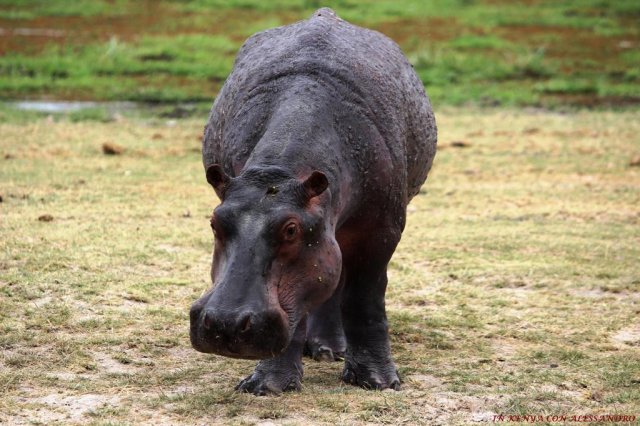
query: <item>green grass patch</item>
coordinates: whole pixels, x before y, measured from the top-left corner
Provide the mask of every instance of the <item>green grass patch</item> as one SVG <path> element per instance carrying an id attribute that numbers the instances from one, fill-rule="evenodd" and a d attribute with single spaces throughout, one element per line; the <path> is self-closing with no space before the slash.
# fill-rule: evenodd
<path id="1" fill-rule="evenodd" d="M 454 0 L 422 1 L 369 0 L 365 1 L 337 0 L 321 3 L 314 0 L 281 0 L 270 2 L 251 0 L 164 0 L 153 2 L 151 15 L 142 3 L 130 1 L 83 0 L 78 2 L 30 0 L 13 0 L 0 5 L 0 18 L 9 35 L 0 55 L 0 97 L 7 99 L 71 99 L 130 100 L 162 103 L 212 100 L 231 69 L 235 55 L 243 41 L 253 33 L 306 18 L 320 6 L 333 7 L 341 17 L 363 26 L 379 30 L 398 42 L 414 65 L 435 105 L 531 105 L 557 108 L 562 106 L 613 107 L 637 106 L 639 96 L 637 68 L 638 7 L 635 1 L 538 1 L 525 7 L 507 2 Z"/>
<path id="2" fill-rule="evenodd" d="M 145 37 L 134 43 L 125 43 L 113 38 L 108 43 L 75 47 L 52 47 L 35 57 L 18 54 L 6 55 L 0 62 L 0 87 L 6 99 L 19 97 L 21 93 L 36 96 L 51 92 L 65 94 L 70 98 L 77 96 L 101 99 L 165 102 L 180 100 L 198 101 L 211 99 L 211 94 L 200 92 L 202 80 L 209 81 L 210 91 L 219 86 L 231 69 L 233 54 L 238 46 L 222 36 L 185 35 L 174 37 Z"/>

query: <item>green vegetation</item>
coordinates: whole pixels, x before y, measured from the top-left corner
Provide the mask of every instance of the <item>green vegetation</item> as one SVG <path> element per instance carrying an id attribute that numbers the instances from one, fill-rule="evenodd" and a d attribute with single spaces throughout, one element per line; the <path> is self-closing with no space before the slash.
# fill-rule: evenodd
<path id="1" fill-rule="evenodd" d="M 39 98 L 56 99 L 129 100 L 154 102 L 203 101 L 213 99 L 231 68 L 235 54 L 244 40 L 254 32 L 306 18 L 321 5 L 331 6 L 345 19 L 383 32 L 398 42 L 416 68 L 435 104 L 528 105 L 551 107 L 567 105 L 619 107 L 638 104 L 640 97 L 637 47 L 640 43 L 640 3 L 634 0 L 580 0 L 567 1 L 539 0 L 525 5 L 502 0 L 404 0 L 336 0 L 325 2 L 313 0 L 281 0 L 268 2 L 256 0 L 162 0 L 151 2 L 127 0 L 86 0 L 70 2 L 62 0 L 13 0 L 0 3 L 0 25 L 7 34 L 0 41 L 0 96 L 5 99 Z"/>
<path id="2" fill-rule="evenodd" d="M 196 35 L 162 36 L 144 36 L 135 45 L 120 42 L 115 37 L 103 45 L 90 45 L 73 48 L 69 47 L 53 46 L 36 56 L 6 55 L 0 63 L 0 72 L 5 78 L 0 80 L 0 91 L 13 98 L 32 94 L 56 93 L 65 98 L 75 97 L 110 100 L 175 101 L 185 100 L 199 101 L 212 99 L 211 93 L 199 92 L 203 83 L 218 88 L 231 70 L 234 54 L 240 45 L 220 36 Z M 216 58 L 215 62 L 210 61 L 212 56 Z"/>
<path id="3" fill-rule="evenodd" d="M 204 180 L 199 151 L 202 120 L 171 120 L 149 117 L 68 117 L 17 116 L 0 109 L 0 317 L 0 422 L 11 424 L 27 420 L 35 424 L 254 424 L 265 421 L 286 424 L 468 424 L 502 414 L 539 415 L 636 414 L 640 405 L 640 325 L 638 321 L 640 237 L 640 167 L 630 165 L 639 152 L 640 117 L 637 111 L 552 113 L 446 108 L 439 110 L 440 145 L 434 168 L 425 187 L 409 207 L 407 230 L 390 266 L 387 302 L 393 353 L 404 381 L 402 392 L 369 392 L 339 383 L 341 363 L 320 363 L 305 359 L 304 391 L 269 399 L 234 393 L 233 385 L 252 370 L 254 362 L 200 354 L 189 347 L 188 307 L 208 287 L 212 238 L 207 219 L 217 200 Z M 121 145 L 121 155 L 103 155 L 104 143 Z M 465 141 L 464 147 L 455 147 L 452 141 Z"/>

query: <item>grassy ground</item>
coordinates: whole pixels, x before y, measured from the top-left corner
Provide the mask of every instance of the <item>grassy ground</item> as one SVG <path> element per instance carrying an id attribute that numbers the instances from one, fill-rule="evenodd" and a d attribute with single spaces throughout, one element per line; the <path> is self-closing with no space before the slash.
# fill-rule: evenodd
<path id="1" fill-rule="evenodd" d="M 198 150 L 203 120 L 122 119 L 109 123 L 50 119 L 3 120 L 0 131 L 0 423 L 65 424 L 251 424 L 271 422 L 286 424 L 388 424 L 463 423 L 493 419 L 494 414 L 537 415 L 640 414 L 640 167 L 630 165 L 640 153 L 640 115 L 636 112 L 583 112 L 560 114 L 539 111 L 444 109 L 439 111 L 440 148 L 430 180 L 409 207 L 408 227 L 391 264 L 388 302 L 393 352 L 404 381 L 402 392 L 369 392 L 339 383 L 340 363 L 305 362 L 304 391 L 277 397 L 258 398 L 232 392 L 235 383 L 252 370 L 253 363 L 197 353 L 189 347 L 188 307 L 206 289 L 212 239 L 207 219 L 217 200 L 204 179 Z M 103 143 L 118 144 L 126 150 L 119 155 L 104 155 Z"/>
<path id="2" fill-rule="evenodd" d="M 639 105 L 640 101 L 640 3 L 636 0 L 529 0 L 521 3 L 504 0 L 327 0 L 282 0 L 266 2 L 261 0 L 80 0 L 7 0 L 0 3 L 0 99 L 24 98 L 130 100 L 161 102 L 210 100 L 218 90 L 231 68 L 235 52 L 247 37 L 257 31 L 307 18 L 320 5 L 331 6 L 344 18 L 387 34 L 399 43 L 409 57 L 437 105 L 473 103 L 487 105 L 540 105 L 551 107 L 566 105 L 615 106 Z"/>

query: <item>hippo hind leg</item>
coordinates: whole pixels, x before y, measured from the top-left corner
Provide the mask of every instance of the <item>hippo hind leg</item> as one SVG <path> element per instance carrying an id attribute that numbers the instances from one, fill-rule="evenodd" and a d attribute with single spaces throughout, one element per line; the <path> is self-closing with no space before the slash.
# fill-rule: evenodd
<path id="1" fill-rule="evenodd" d="M 307 337 L 304 351 L 304 355 L 312 358 L 317 361 L 336 361 L 343 360 L 346 347 L 346 342 L 342 322 L 342 317 L 340 303 L 344 276 L 343 272 L 339 285 L 333 295 L 326 302 L 314 311 L 310 313 L 307 323 Z"/>
<path id="2" fill-rule="evenodd" d="M 303 346 L 305 341 L 306 327 L 306 321 L 304 318 L 298 325 L 291 342 L 285 351 L 280 355 L 270 359 L 261 360 L 257 365 L 253 373 L 244 379 L 236 386 L 235 390 L 241 392 L 245 392 L 260 396 L 278 394 L 289 391 L 297 391 L 301 390 L 301 382 L 303 374 L 302 357 Z"/>
<path id="3" fill-rule="evenodd" d="M 347 350 L 345 356 L 345 365 L 342 376 L 344 382 L 368 389 L 400 389 L 400 378 L 391 356 L 385 307 L 385 295 L 387 283 L 387 265 L 400 238 L 401 231 L 390 228 L 380 228 L 349 261 L 342 303 L 343 323 L 347 341 Z"/>

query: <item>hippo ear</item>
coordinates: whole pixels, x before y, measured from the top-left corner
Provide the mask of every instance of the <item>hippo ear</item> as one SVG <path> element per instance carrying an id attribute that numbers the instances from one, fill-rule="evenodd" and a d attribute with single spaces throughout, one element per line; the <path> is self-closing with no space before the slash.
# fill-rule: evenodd
<path id="1" fill-rule="evenodd" d="M 207 168 L 206 173 L 206 177 L 208 182 L 214 189 L 220 199 L 222 199 L 227 186 L 230 181 L 230 177 L 227 175 L 219 164 L 213 164 Z"/>
<path id="2" fill-rule="evenodd" d="M 319 171 L 313 171 L 311 175 L 304 181 L 302 185 L 305 192 L 309 200 L 323 193 L 327 188 L 329 183 L 327 178 L 325 174 Z"/>

